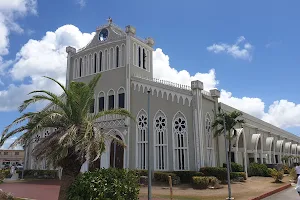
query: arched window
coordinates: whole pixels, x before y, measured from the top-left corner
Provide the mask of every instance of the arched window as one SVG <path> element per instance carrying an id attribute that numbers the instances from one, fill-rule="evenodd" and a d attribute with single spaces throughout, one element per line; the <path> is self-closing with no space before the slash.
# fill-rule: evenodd
<path id="1" fill-rule="evenodd" d="M 113 69 L 114 67 L 113 63 L 114 59 L 114 49 L 112 48 L 110 48 L 109 57 L 110 57 L 109 64 L 109 69 Z"/>
<path id="2" fill-rule="evenodd" d="M 112 90 L 111 89 L 108 93 L 108 109 L 114 109 L 115 107 L 115 92 Z"/>
<path id="3" fill-rule="evenodd" d="M 123 43 L 121 51 L 122 55 L 122 57 L 121 55 L 122 59 L 121 66 L 125 66 L 125 57 L 126 59 L 125 55 L 126 56 L 125 52 L 126 54 L 125 46 Z"/>
<path id="4" fill-rule="evenodd" d="M 104 92 L 100 92 L 98 96 L 98 110 L 99 112 L 104 111 L 105 107 L 105 96 Z"/>
<path id="5" fill-rule="evenodd" d="M 117 45 L 116 50 L 116 68 L 120 67 L 119 66 L 119 48 Z"/>
<path id="6" fill-rule="evenodd" d="M 102 69 L 102 59 L 103 59 L 102 55 L 102 51 L 100 51 L 99 56 L 99 70 L 101 73 Z"/>
<path id="7" fill-rule="evenodd" d="M 105 62 L 103 69 L 104 70 L 108 70 L 109 69 L 108 64 L 108 59 L 109 61 L 108 55 L 108 51 L 106 48 L 104 55 L 104 64 Z"/>
<path id="8" fill-rule="evenodd" d="M 82 70 L 83 64 L 82 58 L 80 58 L 79 65 L 79 77 L 83 76 L 82 75 L 82 72 L 83 68 Z"/>
<path id="9" fill-rule="evenodd" d="M 148 154 L 147 147 L 148 143 L 147 136 L 148 118 L 148 117 L 145 111 L 143 110 L 141 110 L 138 115 L 137 118 L 137 168 L 140 169 L 147 169 L 147 160 Z"/>
<path id="10" fill-rule="evenodd" d="M 76 78 L 78 77 L 78 61 L 79 60 L 75 59 L 74 64 L 74 68 L 72 69 L 74 69 L 73 73 L 73 77 Z"/>
<path id="11" fill-rule="evenodd" d="M 167 164 L 168 164 L 167 145 L 168 145 L 167 140 L 167 120 L 165 115 L 162 111 L 158 111 L 155 116 L 154 119 L 154 148 L 155 153 L 154 154 L 154 158 L 155 170 L 166 170 L 168 169 Z"/>
<path id="12" fill-rule="evenodd" d="M 95 53 L 94 56 L 94 73 L 98 72 L 97 71 L 97 53 Z"/>
<path id="13" fill-rule="evenodd" d="M 145 52 L 145 51 L 144 47 L 142 53 L 143 51 L 143 56 L 142 54 L 143 58 L 143 69 L 146 69 L 146 58 L 147 56 Z"/>
<path id="14" fill-rule="evenodd" d="M 173 130 L 174 150 L 174 155 L 175 167 L 174 165 L 175 170 L 188 170 L 188 134 L 187 123 L 186 119 L 182 113 L 178 112 L 174 117 L 173 122 Z"/>
<path id="15" fill-rule="evenodd" d="M 138 66 L 141 67 L 141 49 L 142 48 L 138 47 Z"/>
<path id="16" fill-rule="evenodd" d="M 90 53 L 88 61 L 88 65 L 89 73 L 87 74 L 92 74 L 92 56 Z"/>
<path id="17" fill-rule="evenodd" d="M 88 74 L 88 66 L 87 63 L 88 65 L 87 59 L 86 55 L 85 57 L 84 55 L 84 65 L 83 72 L 83 76 L 87 76 Z"/>
<path id="18" fill-rule="evenodd" d="M 118 91 L 118 108 L 125 108 L 125 92 L 124 88 L 120 88 Z"/>
<path id="19" fill-rule="evenodd" d="M 133 49 L 133 64 L 136 65 L 137 65 L 137 47 L 135 43 L 134 42 Z"/>
<path id="20" fill-rule="evenodd" d="M 205 131 L 206 139 L 207 155 L 207 166 L 211 167 L 212 165 L 213 167 L 213 139 L 211 127 L 211 119 L 209 114 L 207 112 L 205 120 Z"/>

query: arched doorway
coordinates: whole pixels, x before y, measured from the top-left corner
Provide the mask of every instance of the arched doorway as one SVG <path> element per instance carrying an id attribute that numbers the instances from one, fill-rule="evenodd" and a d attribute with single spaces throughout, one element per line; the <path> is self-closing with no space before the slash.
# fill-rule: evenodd
<path id="1" fill-rule="evenodd" d="M 124 147 L 120 144 L 114 139 L 111 143 L 110 150 L 110 167 L 115 168 L 119 168 L 119 169 L 123 168 L 124 164 Z M 122 140 L 122 138 L 121 137 L 117 135 L 116 138 L 118 138 L 121 142 Z"/>

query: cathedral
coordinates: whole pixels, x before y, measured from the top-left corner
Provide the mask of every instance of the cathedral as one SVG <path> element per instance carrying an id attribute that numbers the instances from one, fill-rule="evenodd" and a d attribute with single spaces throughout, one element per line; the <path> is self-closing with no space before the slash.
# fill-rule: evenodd
<path id="1" fill-rule="evenodd" d="M 89 82 L 95 75 L 101 73 L 102 77 L 95 89 L 94 98 L 94 105 L 90 112 L 95 113 L 106 109 L 123 108 L 131 112 L 136 118 L 136 122 L 119 116 L 109 116 L 98 119 L 96 125 L 117 137 L 125 143 L 125 148 L 118 145 L 113 141 L 106 141 L 106 150 L 98 161 L 99 167 L 109 167 L 139 169 L 148 169 L 148 145 L 151 145 L 150 150 L 151 168 L 157 171 L 194 171 L 205 166 L 221 166 L 226 162 L 225 137 L 214 137 L 214 131 L 211 126 L 214 119 L 214 112 L 220 107 L 226 112 L 231 112 L 237 109 L 219 102 L 220 91 L 216 89 L 205 91 L 201 80 L 192 80 L 189 86 L 153 78 L 153 52 L 154 40 L 150 37 L 143 39 L 136 36 L 136 29 L 130 24 L 123 29 L 115 25 L 110 18 L 106 24 L 97 28 L 94 38 L 82 49 L 76 49 L 70 46 L 66 48 L 67 55 L 67 65 L 66 82 L 67 88 L 71 81 Z M 246 169 L 250 162 L 267 163 L 282 163 L 282 156 L 291 155 L 297 156 L 300 152 L 300 141 L 299 137 L 243 112 L 244 125 L 236 127 L 237 134 L 232 143 L 232 161 L 239 163 Z M 51 137 L 51 130 L 37 134 L 35 141 L 25 148 L 25 169 L 47 169 L 51 168 L 45 159 L 37 160 L 30 154 L 41 137 Z M 82 166 L 81 171 L 88 171 L 88 162 Z M 48 105 L 43 109 L 57 109 L 52 105 Z M 148 142 L 148 130 L 150 130 L 150 138 Z"/>

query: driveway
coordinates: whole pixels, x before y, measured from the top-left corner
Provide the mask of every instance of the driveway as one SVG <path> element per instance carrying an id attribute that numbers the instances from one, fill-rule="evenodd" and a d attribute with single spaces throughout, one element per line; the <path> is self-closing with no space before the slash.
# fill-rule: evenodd
<path id="1" fill-rule="evenodd" d="M 290 187 L 290 188 L 276 194 L 275 194 L 263 199 L 264 200 L 300 200 L 300 198 L 298 194 L 295 189 L 295 187 Z"/>

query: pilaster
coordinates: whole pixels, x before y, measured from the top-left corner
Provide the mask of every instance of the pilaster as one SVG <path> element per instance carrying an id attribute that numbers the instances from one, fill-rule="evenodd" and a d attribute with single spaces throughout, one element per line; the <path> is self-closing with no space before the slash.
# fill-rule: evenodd
<path id="1" fill-rule="evenodd" d="M 201 81 L 197 80 L 191 82 L 191 85 L 193 97 L 193 106 L 192 104 L 193 112 L 193 121 L 194 133 L 194 137 L 195 143 L 194 141 L 195 151 L 195 162 L 196 170 L 197 170 L 201 169 L 199 168 L 204 166 L 204 158 L 205 160 L 204 148 L 205 144 L 204 143 L 203 126 L 202 111 L 202 95 L 201 90 L 203 90 L 203 84 Z"/>
<path id="2" fill-rule="evenodd" d="M 66 87 L 68 90 L 69 86 L 69 84 L 71 73 L 70 75 L 71 61 L 71 55 L 72 57 L 75 53 L 76 55 L 76 49 L 73 47 L 70 46 L 66 47 L 66 52 L 68 53 L 67 60 L 67 64 L 66 79 Z M 73 73 L 75 68 L 74 66 Z"/>

